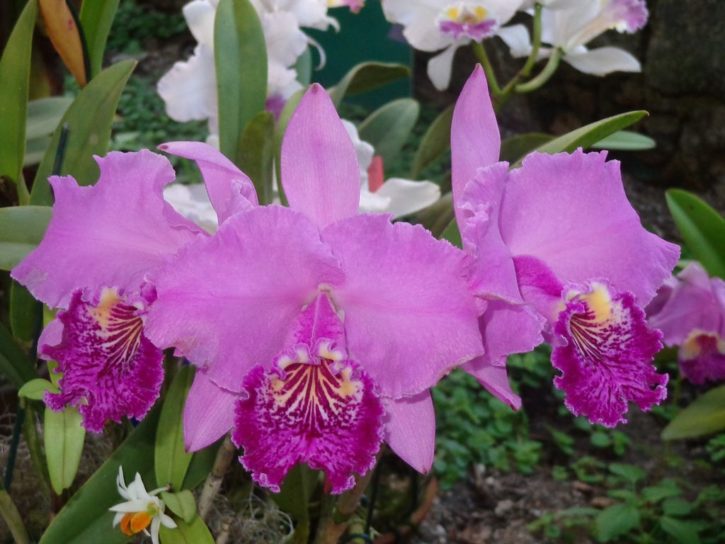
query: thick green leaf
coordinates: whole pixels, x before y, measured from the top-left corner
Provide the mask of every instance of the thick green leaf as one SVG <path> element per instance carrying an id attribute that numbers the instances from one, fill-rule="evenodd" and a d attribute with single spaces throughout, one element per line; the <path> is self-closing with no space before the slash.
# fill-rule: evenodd
<path id="1" fill-rule="evenodd" d="M 297 81 L 304 86 L 306 86 L 310 84 L 312 77 L 313 65 L 312 54 L 309 45 L 298 59 L 294 67 L 294 68 L 297 73 Z"/>
<path id="2" fill-rule="evenodd" d="M 376 154 L 381 156 L 384 164 L 392 164 L 409 137 L 418 119 L 420 107 L 417 101 L 409 98 L 404 98 L 389 102 L 369 115 L 359 126 L 359 134 L 361 139 L 373 145 Z"/>
<path id="3" fill-rule="evenodd" d="M 123 466 L 127 483 L 133 478 L 136 472 L 140 473 L 148 490 L 154 487 L 153 466 L 154 437 L 159 411 L 155 408 L 131 434 L 128 438 L 73 496 L 53 520 L 41 539 L 39 544 L 122 544 L 130 540 L 112 526 L 114 514 L 107 510 L 113 505 L 123 501 L 116 488 L 116 478 L 118 474 L 119 466 Z"/>
<path id="4" fill-rule="evenodd" d="M 36 374 L 31 361 L 20 348 L 17 344 L 11 333 L 6 329 L 5 325 L 0 322 L 0 372 L 17 387 L 19 388 L 29 381 L 35 378 Z"/>
<path id="5" fill-rule="evenodd" d="M 36 0 L 29 0 L 23 10 L 5 46 L 0 62 L 0 134 L 0 177 L 6 177 L 16 184 L 22 184 L 22 173 L 26 136 L 26 119 L 28 103 L 32 42 L 38 9 Z M 18 191 L 25 190 L 23 185 Z"/>
<path id="6" fill-rule="evenodd" d="M 410 71 L 408 67 L 400 64 L 375 62 L 365 62 L 355 66 L 342 78 L 338 84 L 329 90 L 329 94 L 337 107 L 346 95 L 354 95 L 373 90 L 410 75 Z"/>
<path id="7" fill-rule="evenodd" d="M 102 1 L 85 1 L 81 4 L 80 17 L 80 21 L 85 38 L 88 54 L 90 58 L 90 63 L 91 73 L 89 79 L 101 72 L 104 53 L 107 40 L 120 0 L 104 0 Z"/>
<path id="8" fill-rule="evenodd" d="M 60 174 L 72 175 L 80 185 L 89 185 L 97 180 L 99 173 L 97 165 L 93 159 L 93 155 L 104 155 L 108 149 L 112 123 L 120 96 L 136 64 L 132 59 L 114 64 L 99 74 L 80 92 L 63 117 L 61 123 L 55 131 L 50 145 L 37 171 L 31 194 L 31 203 L 36 204 L 48 205 L 52 203 L 52 196 L 47 179 L 52 173 L 57 158 L 59 145 L 65 126 L 66 135 Z"/>
<path id="9" fill-rule="evenodd" d="M 49 135 L 55 130 L 63 116 L 74 100 L 69 97 L 59 97 L 57 96 L 38 99 L 29 102 L 28 106 L 26 128 L 26 132 L 25 136 L 28 141 L 35 138 Z"/>
<path id="10" fill-rule="evenodd" d="M 645 135 L 630 131 L 622 130 L 616 132 L 594 144 L 590 147 L 597 149 L 602 149 L 628 151 L 637 151 L 654 149 L 656 146 L 656 141 Z"/>
<path id="11" fill-rule="evenodd" d="M 455 219 L 453 219 L 448 225 L 443 232 L 440 238 L 448 241 L 453 245 L 458 247 L 462 247 L 462 241 L 460 232 Z"/>
<path id="12" fill-rule="evenodd" d="M 512 163 L 519 161 L 530 152 L 538 148 L 551 141 L 554 137 L 548 134 L 532 132 L 516 135 L 501 142 L 500 160 Z"/>
<path id="13" fill-rule="evenodd" d="M 191 523 L 187 523 L 182 520 L 176 520 L 177 528 L 171 529 L 161 526 L 160 535 L 161 544 L 214 544 L 215 541 L 208 528 L 200 516 L 196 516 Z"/>
<path id="14" fill-rule="evenodd" d="M 428 128 L 422 138 L 418 149 L 415 155 L 411 172 L 411 178 L 416 180 L 424 169 L 447 151 L 450 147 L 450 137 L 452 118 L 454 105 L 450 105 L 437 116 Z"/>
<path id="15" fill-rule="evenodd" d="M 269 112 L 263 111 L 255 115 L 246 126 L 240 142 L 239 159 L 239 166 L 252 180 L 261 204 L 269 204 L 272 200 L 272 188 L 275 151 L 275 117 Z"/>
<path id="16" fill-rule="evenodd" d="M 265 40 L 260 21 L 256 11 L 249 0 L 221 0 L 216 11 L 214 34 L 215 58 L 219 115 L 219 129 L 220 149 L 226 156 L 239 165 L 241 142 L 244 129 L 252 118 L 258 113 L 264 110 L 267 91 L 267 60 Z"/>
<path id="17" fill-rule="evenodd" d="M 167 507 L 176 515 L 188 523 L 197 515 L 197 508 L 195 499 L 193 493 L 188 490 L 184 490 L 178 493 L 162 492 L 161 497 Z"/>
<path id="18" fill-rule="evenodd" d="M 10 270 L 15 266 L 33 249 L 37 246 L 42 239 L 51 217 L 51 208 L 44 206 L 22 206 L 0 208 L 0 270 Z"/>
<path id="19" fill-rule="evenodd" d="M 4 489 L 0 489 L 0 514 L 5 522 L 16 544 L 28 544 L 30 540 L 22 518 L 18 509 L 11 497 Z"/>
<path id="20" fill-rule="evenodd" d="M 667 440 L 693 438 L 715 433 L 725 428 L 725 384 L 707 392 L 699 397 L 691 404 L 677 415 L 662 432 L 662 439 Z"/>
<path id="21" fill-rule="evenodd" d="M 700 544 L 699 534 L 698 536 L 699 527 L 694 523 L 680 520 L 667 516 L 663 516 L 660 520 L 660 525 L 664 532 L 672 536 L 677 543 L 682 544 Z"/>
<path id="22" fill-rule="evenodd" d="M 10 296 L 10 324 L 13 335 L 19 340 L 31 344 L 40 333 L 42 326 L 42 304 L 35 299 L 26 288 L 14 281 L 11 283 Z"/>
<path id="23" fill-rule="evenodd" d="M 183 433 L 183 409 L 186 397 L 194 376 L 194 368 L 188 365 L 180 368 L 166 394 L 159 420 L 155 442 L 154 462 L 156 479 L 159 485 L 171 485 L 173 490 L 180 490 L 193 455 L 185 451 Z"/>
<path id="24" fill-rule="evenodd" d="M 186 490 L 192 490 L 199 486 L 207 477 L 213 465 L 219 445 L 221 444 L 221 438 L 220 440 L 204 449 L 194 453 L 192 460 L 189 466 L 183 483 L 182 488 Z"/>
<path id="25" fill-rule="evenodd" d="M 273 495 L 273 499 L 283 511 L 291 515 L 295 521 L 295 529 L 292 543 L 305 543 L 309 541 L 310 519 L 308 505 L 311 496 L 318 480 L 319 473 L 300 463 L 293 468 L 284 480 L 280 493 Z"/>
<path id="26" fill-rule="evenodd" d="M 700 261 L 705 268 L 711 275 L 725 278 L 725 219 L 720 214 L 701 199 L 688 191 L 677 189 L 671 189 L 666 192 L 666 198 L 668 206 L 687 248 L 696 259 Z"/>
<path id="27" fill-rule="evenodd" d="M 629 504 L 616 504 L 607 508 L 599 513 L 595 520 L 596 531 L 599 542 L 608 542 L 626 534 L 640 525 L 640 516 L 636 506 Z"/>
<path id="28" fill-rule="evenodd" d="M 56 494 L 60 494 L 72 485 L 78 470 L 85 438 L 85 430 L 82 424 L 82 418 L 77 409 L 73 407 L 67 407 L 63 411 L 57 412 L 49 408 L 45 408 L 44 423 L 44 442 L 48 471 L 52 487 Z"/>
<path id="29" fill-rule="evenodd" d="M 32 400 L 42 400 L 46 391 L 50 391 L 56 393 L 60 391 L 57 386 L 48 380 L 41 378 L 36 378 L 25 383 L 18 391 L 18 396 L 21 397 Z"/>
<path id="30" fill-rule="evenodd" d="M 635 123 L 649 114 L 645 111 L 639 110 L 624 113 L 595 122 L 558 137 L 538 147 L 536 151 L 547 153 L 571 152 L 581 147 L 586 149 L 614 133 L 623 129 Z"/>

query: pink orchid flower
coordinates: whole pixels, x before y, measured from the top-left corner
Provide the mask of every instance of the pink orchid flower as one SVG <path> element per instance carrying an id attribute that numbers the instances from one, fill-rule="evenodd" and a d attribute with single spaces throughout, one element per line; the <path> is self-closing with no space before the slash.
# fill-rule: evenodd
<path id="1" fill-rule="evenodd" d="M 653 327 L 661 330 L 665 344 L 669 346 L 679 346 L 679 362 L 681 371 L 684 377 L 694 384 L 702 384 L 708 381 L 718 381 L 725 380 L 725 281 L 719 278 L 711 278 L 698 262 L 692 262 L 685 269 L 662 286 L 657 295 L 647 307 L 648 323 Z"/>
<path id="2" fill-rule="evenodd" d="M 511 170 L 506 162 L 499 162 L 500 136 L 483 72 L 478 67 L 465 85 L 455 108 L 452 125 L 453 190 L 455 210 L 465 249 L 478 260 L 473 279 L 477 295 L 489 305 L 480 322 L 488 355 L 467 365 L 467 369 L 487 387 L 503 389 L 504 355 L 529 350 L 542 340 L 535 320 L 546 320 L 545 334 L 553 345 L 552 364 L 560 373 L 553 382 L 566 393 L 565 405 L 576 415 L 585 415 L 591 422 L 612 426 L 625 421 L 629 401 L 646 410 L 665 399 L 667 375 L 657 373 L 651 361 L 661 346 L 661 334 L 647 326 L 642 307 L 648 303 L 677 262 L 680 249 L 645 230 L 625 195 L 618 161 L 606 161 L 606 153 L 562 153 L 554 155 L 531 153 L 519 168 Z"/>
<path id="3" fill-rule="evenodd" d="M 373 465 L 383 440 L 414 469 L 427 472 L 433 461 L 435 419 L 429 389 L 452 368 L 484 353 L 477 323 L 478 308 L 469 290 L 469 260 L 464 253 L 418 226 L 391 222 L 389 216 L 357 214 L 360 195 L 359 170 L 355 150 L 324 88 L 313 84 L 290 121 L 282 147 L 281 180 L 290 208 L 273 205 L 249 209 L 228 220 L 212 238 L 198 238 L 183 250 L 155 279 L 157 299 L 149 311 L 146 333 L 158 347 L 171 347 L 199 367 L 184 412 L 186 447 L 192 451 L 203 448 L 233 429 L 232 440 L 244 450 L 240 461 L 259 484 L 276 491 L 289 470 L 299 462 L 325 472 L 327 489 L 338 494 L 354 485 L 354 474 L 365 474 Z"/>
<path id="4" fill-rule="evenodd" d="M 197 237 L 205 235 L 201 229 L 177 213 L 162 198 L 163 187 L 174 180 L 174 171 L 166 158 L 148 151 L 132 153 L 113 152 L 102 158 L 97 157 L 101 175 L 95 186 L 81 187 L 71 176 L 54 176 L 49 179 L 55 196 L 52 218 L 42 242 L 12 272 L 12 277 L 27 288 L 39 300 L 60 311 L 44 330 L 37 345 L 40 357 L 58 362 L 60 393 L 46 393 L 45 401 L 52 409 L 60 410 L 71 404 L 80 410 L 85 428 L 99 433 L 107 421 L 119 422 L 125 417 L 141 419 L 158 398 L 163 379 L 162 352 L 149 341 L 144 330 L 146 315 L 155 298 L 152 275 L 174 254 Z M 243 175 L 207 179 L 207 187 L 222 221 L 235 211 L 257 203 L 251 181 Z"/>

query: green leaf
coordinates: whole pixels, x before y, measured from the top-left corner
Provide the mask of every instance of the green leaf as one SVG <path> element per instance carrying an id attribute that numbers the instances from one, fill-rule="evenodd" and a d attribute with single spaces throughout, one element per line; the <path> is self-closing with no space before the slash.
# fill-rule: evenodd
<path id="1" fill-rule="evenodd" d="M 29 141 L 35 138 L 49 135 L 55 130 L 63 116 L 74 100 L 69 97 L 62 97 L 54 96 L 30 101 L 28 104 L 25 138 Z"/>
<path id="2" fill-rule="evenodd" d="M 294 536 L 292 541 L 296 543 L 305 543 L 309 540 L 310 520 L 308 506 L 310 498 L 315 489 L 319 473 L 300 463 L 291 470 L 284 480 L 280 492 L 272 497 L 281 510 L 290 514 L 296 522 Z"/>
<path id="3" fill-rule="evenodd" d="M 544 153 L 572 152 L 578 148 L 581 147 L 586 149 L 610 135 L 637 122 L 649 114 L 645 111 L 639 110 L 624 113 L 595 122 L 558 137 L 536 148 L 536 151 Z M 522 162 L 518 160 L 517 165 Z"/>
<path id="4" fill-rule="evenodd" d="M 4 520 L 16 544 L 29 544 L 30 540 L 21 515 L 17 507 L 9 494 L 4 489 L 0 489 L 0 514 Z"/>
<path id="5" fill-rule="evenodd" d="M 645 499 L 650 502 L 655 503 L 667 498 L 674 497 L 681 495 L 681 491 L 677 483 L 671 479 L 664 479 L 656 485 L 646 487 L 642 490 L 642 494 Z"/>
<path id="6" fill-rule="evenodd" d="M 4 324 L 0 323 L 0 372 L 17 387 L 19 388 L 29 381 L 35 378 L 36 376 L 32 363 L 18 345 L 10 332 L 6 328 Z"/>
<path id="7" fill-rule="evenodd" d="M 77 409 L 73 407 L 68 407 L 59 412 L 46 408 L 44 418 L 44 444 L 49 475 L 52 487 L 56 494 L 60 495 L 63 491 L 71 486 L 76 476 L 82 453 L 85 436 L 85 430 L 82 424 L 82 418 Z"/>
<path id="8" fill-rule="evenodd" d="M 25 383 L 18 391 L 18 396 L 21 397 L 32 400 L 42 400 L 45 392 L 50 391 L 57 394 L 59 391 L 58 387 L 48 380 L 41 378 L 36 378 Z"/>
<path id="9" fill-rule="evenodd" d="M 116 482 L 119 466 L 123 466 L 127 483 L 139 472 L 148 490 L 154 487 L 153 470 L 154 437 L 159 411 L 154 409 L 126 440 L 73 496 L 53 520 L 41 539 L 39 544 L 89 544 L 93 543 L 114 544 L 123 544 L 129 540 L 119 530 L 112 527 L 114 513 L 107 511 L 110 507 L 123 501 L 116 488 Z"/>
<path id="10" fill-rule="evenodd" d="M 449 241 L 453 245 L 457 247 L 462 247 L 462 242 L 461 235 L 459 230 L 455 218 L 448 225 L 443 232 L 440 238 Z"/>
<path id="11" fill-rule="evenodd" d="M 214 463 L 217 451 L 222 441 L 222 438 L 214 444 L 194 453 L 183 483 L 182 489 L 188 490 L 192 490 L 199 486 L 207 477 Z"/>
<path id="12" fill-rule="evenodd" d="M 166 394 L 159 420 L 155 442 L 154 461 L 156 480 L 160 486 L 171 485 L 173 490 L 180 490 L 193 455 L 184 450 L 183 423 L 183 409 L 186 397 L 194 376 L 194 368 L 188 365 L 180 368 Z"/>
<path id="13" fill-rule="evenodd" d="M 666 192 L 667 203 L 674 220 L 687 248 L 696 259 L 700 261 L 710 275 L 725 278 L 725 219 L 720 214 L 701 199 L 688 191 L 677 189 L 671 189 Z"/>
<path id="14" fill-rule="evenodd" d="M 36 0 L 29 0 L 21 13 L 5 46 L 0 62 L 0 131 L 0 176 L 6 177 L 19 186 L 19 191 L 24 191 L 22 172 L 26 138 L 25 134 L 28 102 L 31 61 L 32 41 L 38 9 Z"/>
<path id="15" fill-rule="evenodd" d="M 102 1 L 86 1 L 81 4 L 80 17 L 79 15 L 81 26 L 84 34 L 90 62 L 91 74 L 89 74 L 89 79 L 100 73 L 107 40 L 120 0 L 106 0 Z"/>
<path id="16" fill-rule="evenodd" d="M 311 83 L 313 67 L 312 53 L 309 45 L 297 60 L 294 68 L 297 73 L 297 81 L 304 86 L 307 86 Z"/>
<path id="17" fill-rule="evenodd" d="M 450 147 L 450 137 L 452 118 L 454 105 L 450 105 L 437 116 L 425 132 L 422 138 L 413 160 L 413 165 L 411 171 L 411 178 L 416 180 L 423 170 L 447 151 Z"/>
<path id="18" fill-rule="evenodd" d="M 597 149 L 601 149 L 625 151 L 637 151 L 654 149 L 656 146 L 656 141 L 645 135 L 630 131 L 622 130 L 616 132 L 594 144 L 590 147 Z"/>
<path id="19" fill-rule="evenodd" d="M 666 515 L 675 516 L 687 516 L 694 510 L 695 506 L 692 502 L 688 501 L 681 497 L 672 497 L 674 498 L 669 498 L 662 503 L 662 510 Z"/>
<path id="20" fill-rule="evenodd" d="M 53 172 L 64 127 L 67 135 L 59 174 L 72 175 L 80 185 L 89 185 L 97 180 L 99 173 L 97 165 L 92 155 L 104 155 L 108 149 L 112 123 L 120 96 L 136 64 L 134 60 L 126 60 L 109 67 L 93 79 L 77 96 L 63 117 L 60 125 L 56 128 L 49 147 L 37 171 L 31 194 L 31 204 L 48 205 L 52 203 L 52 196 L 47 179 Z"/>
<path id="21" fill-rule="evenodd" d="M 355 66 L 340 80 L 338 84 L 329 90 L 332 101 L 338 106 L 345 96 L 358 94 L 376 89 L 392 82 L 410 75 L 410 69 L 406 66 L 400 64 L 375 62 L 364 62 Z"/>
<path id="22" fill-rule="evenodd" d="M 243 131 L 252 118 L 258 113 L 264 110 L 267 92 L 267 60 L 265 40 L 260 20 L 254 8 L 249 0 L 221 0 L 216 11 L 214 31 L 215 65 L 216 69 L 219 121 L 220 151 L 238 165 Z"/>
<path id="23" fill-rule="evenodd" d="M 644 479 L 646 476 L 647 472 L 638 466 L 619 463 L 611 463 L 609 467 L 610 472 L 618 476 L 627 482 L 633 485 Z"/>
<path id="24" fill-rule="evenodd" d="M 392 164 L 409 137 L 418 119 L 420 107 L 417 101 L 409 98 L 403 98 L 389 102 L 369 115 L 359 126 L 359 134 L 361 139 L 373 145 L 376 154 L 381 156 L 384 164 L 388 165 Z"/>
<path id="25" fill-rule="evenodd" d="M 27 141 L 24 159 L 23 163 L 25 167 L 37 164 L 39 164 L 46 152 L 50 144 L 51 140 L 51 136 L 42 136 Z"/>
<path id="26" fill-rule="evenodd" d="M 39 244 L 43 237 L 51 216 L 51 208 L 44 206 L 22 206 L 18 207 L 8 207 L 0 208 L 0 270 L 10 270 L 15 266 L 31 251 Z"/>
<path id="27" fill-rule="evenodd" d="M 252 180 L 261 204 L 268 204 L 272 202 L 272 189 L 275 149 L 275 120 L 273 114 L 265 110 L 255 115 L 246 126 L 240 142 L 239 159 L 239 166 Z"/>
<path id="28" fill-rule="evenodd" d="M 506 139 L 501 142 L 500 160 L 512 163 L 520 160 L 529 153 L 554 139 L 554 137 L 548 134 L 532 132 L 516 135 Z"/>
<path id="29" fill-rule="evenodd" d="M 14 281 L 13 280 L 10 291 L 10 322 L 12 333 L 18 340 L 26 342 L 30 344 L 40 332 L 42 325 L 42 304 L 35 299 L 26 288 Z"/>
<path id="30" fill-rule="evenodd" d="M 717 432 L 725 428 L 725 384 L 704 393 L 675 417 L 662 432 L 662 439 L 671 440 L 699 437 Z"/>
<path id="31" fill-rule="evenodd" d="M 635 506 L 628 504 L 616 504 L 607 508 L 599 513 L 595 520 L 596 533 L 599 541 L 604 542 L 608 542 L 628 533 L 639 526 L 640 522 L 640 516 L 639 512 Z"/>
<path id="32" fill-rule="evenodd" d="M 188 490 L 184 490 L 177 493 L 162 492 L 161 497 L 167 507 L 176 515 L 188 523 L 197 515 L 197 508 L 195 499 L 193 493 Z"/>
<path id="33" fill-rule="evenodd" d="M 660 519 L 660 525 L 663 531 L 670 535 L 672 537 L 680 544 L 700 544 L 699 533 L 699 528 L 695 523 L 679 520 L 671 517 L 665 516 Z"/>
<path id="34" fill-rule="evenodd" d="M 181 520 L 176 520 L 177 528 L 170 529 L 162 525 L 159 533 L 162 544 L 215 544 L 215 540 L 201 517 L 196 516 L 191 523 L 187 523 Z"/>

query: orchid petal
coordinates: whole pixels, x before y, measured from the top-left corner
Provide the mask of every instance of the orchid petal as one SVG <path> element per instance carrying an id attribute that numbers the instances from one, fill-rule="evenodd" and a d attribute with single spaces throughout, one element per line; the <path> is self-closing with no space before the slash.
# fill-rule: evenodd
<path id="1" fill-rule="evenodd" d="M 322 233 L 323 240 L 331 247 L 347 279 L 332 291 L 336 305 L 344 311 L 348 345 L 351 356 L 361 364 L 379 386 L 383 396 L 398 398 L 403 395 L 414 395 L 432 386 L 453 367 L 482 354 L 482 345 L 477 323 L 478 312 L 467 282 L 468 261 L 464 253 L 443 241 L 436 240 L 424 228 L 404 223 L 391 224 L 386 216 L 363 215 L 333 224 Z"/>
<path id="2" fill-rule="evenodd" d="M 164 101 L 167 115 L 172 119 L 181 122 L 196 120 L 204 120 L 217 117 L 216 76 L 214 66 L 213 49 L 199 44 L 188 61 L 175 63 L 172 67 L 159 81 L 157 85 L 157 92 Z"/>
<path id="3" fill-rule="evenodd" d="M 203 371 L 198 370 L 188 394 L 184 409 L 183 419 L 184 425 L 184 437 L 185 449 L 190 452 L 198 451 L 215 442 L 231 430 L 234 424 L 234 406 L 239 396 L 217 386 L 211 382 Z"/>
<path id="4" fill-rule="evenodd" d="M 209 198 L 217 214 L 219 225 L 236 213 L 247 210 L 251 207 L 259 204 L 252 180 L 217 149 L 206 143 L 190 142 L 170 142 L 160 145 L 159 149 L 171 154 L 195 161 L 203 176 Z"/>
<path id="5" fill-rule="evenodd" d="M 451 76 L 454 57 L 458 47 L 457 43 L 448 47 L 438 54 L 434 56 L 428 61 L 427 70 L 428 75 L 435 88 L 441 91 L 447 89 L 450 83 Z"/>
<path id="6" fill-rule="evenodd" d="M 435 444 L 435 418 L 434 407 L 430 392 L 426 391 L 413 397 L 390 401 L 386 403 L 386 410 L 388 417 L 385 426 L 387 444 L 400 458 L 420 473 L 426 473 L 431 469 L 434 458 Z"/>
<path id="7" fill-rule="evenodd" d="M 522 23 L 510 26 L 501 28 L 497 31 L 496 35 L 500 37 L 509 48 L 512 56 L 517 57 L 526 57 L 532 52 L 532 47 L 531 38 L 527 28 Z"/>
<path id="8" fill-rule="evenodd" d="M 452 176 L 454 204 L 458 209 L 466 184 L 475 176 L 478 169 L 498 162 L 501 142 L 499 131 L 485 76 L 481 67 L 477 66 L 463 88 L 454 110 L 451 130 Z"/>
<path id="9" fill-rule="evenodd" d="M 322 228 L 335 221 L 356 215 L 360 196 L 360 174 L 354 147 L 328 95 L 321 86 L 314 84 L 303 97 L 286 130 L 281 153 L 281 180 L 290 207 L 307 215 L 318 227 Z"/>
<path id="10" fill-rule="evenodd" d="M 613 72 L 641 72 L 641 65 L 638 59 L 628 52 L 622 49 L 614 47 L 603 47 L 595 49 L 581 51 L 577 49 L 567 53 L 564 57 L 565 61 L 581 72 L 598 76 L 604 76 Z"/>
<path id="11" fill-rule="evenodd" d="M 100 179 L 93 187 L 79 187 L 74 179 L 68 176 L 50 178 L 56 200 L 51 221 L 40 245 L 12 271 L 12 277 L 28 288 L 35 297 L 52 307 L 64 307 L 69 303 L 71 295 L 76 289 L 89 288 L 115 287 L 122 291 L 138 291 L 148 272 L 160 266 L 181 247 L 196 237 L 200 231 L 198 227 L 175 212 L 162 196 L 163 187 L 174 179 L 174 173 L 169 162 L 163 157 L 145 150 L 133 153 L 113 152 L 102 158 L 96 157 L 100 170 Z"/>
<path id="12" fill-rule="evenodd" d="M 415 181 L 398 178 L 390 178 L 384 182 L 382 186 L 372 194 L 389 200 L 389 203 L 384 210 L 395 218 L 406 216 L 421 210 L 433 204 L 439 200 L 441 196 L 440 186 L 435 183 L 428 181 Z"/>

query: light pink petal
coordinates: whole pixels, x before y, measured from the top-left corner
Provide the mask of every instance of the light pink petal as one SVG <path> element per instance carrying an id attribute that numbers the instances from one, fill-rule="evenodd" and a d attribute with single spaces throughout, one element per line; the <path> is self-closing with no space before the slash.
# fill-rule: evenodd
<path id="1" fill-rule="evenodd" d="M 478 295 L 503 299 L 515 303 L 522 301 L 516 276 L 513 258 L 509 249 L 501 237 L 500 224 L 500 209 L 508 177 L 508 164 L 504 162 L 481 168 L 476 175 L 466 186 L 460 195 L 457 204 L 458 225 L 461 232 L 464 249 L 474 257 L 473 288 Z"/>
<path id="2" fill-rule="evenodd" d="M 574 153 L 550 155 L 534 153 L 525 160 L 522 167 L 511 172 L 502 206 L 500 221 L 503 239 L 514 256 L 533 256 L 544 262 L 562 282 L 581 283 L 594 279 L 606 279 L 616 290 L 634 292 L 639 305 L 646 304 L 669 274 L 679 258 L 679 248 L 649 232 L 641 225 L 639 217 L 628 201 L 623 188 L 618 161 L 606 161 L 606 153 L 584 153 L 580 150 Z"/>
<path id="3" fill-rule="evenodd" d="M 361 364 L 380 387 L 383 396 L 395 398 L 417 394 L 431 387 L 452 368 L 482 354 L 482 344 L 477 322 L 478 311 L 468 285 L 468 261 L 464 253 L 445 242 L 436 240 L 423 227 L 402 223 L 391 224 L 385 216 L 366 214 L 333 224 L 323 232 L 323 240 L 328 243 L 341 264 L 347 281 L 332 291 L 335 303 L 345 314 L 345 325 L 350 356 Z"/>
<path id="4" fill-rule="evenodd" d="M 472 375 L 492 394 L 516 410 L 521 407 L 521 399 L 510 389 L 506 369 L 506 359 L 510 354 L 530 352 L 544 340 L 540 332 L 546 322 L 529 307 L 524 305 L 513 305 L 502 301 L 490 300 L 479 322 L 484 343 L 485 355 L 463 366 L 464 370 Z"/>
<path id="5" fill-rule="evenodd" d="M 319 284 L 334 285 L 342 280 L 334 258 L 320 240 L 317 228 L 302 215 L 286 208 L 272 206 L 255 208 L 230 218 L 212 238 L 198 240 L 186 248 L 159 277 L 156 287 L 158 296 L 150 311 L 147 327 L 149 337 L 161 347 L 171 347 L 202 369 L 206 368 L 209 380 L 233 392 L 241 391 L 244 375 L 256 364 L 269 365 L 285 344 L 299 311 L 316 296 Z"/>
<path id="6" fill-rule="evenodd" d="M 189 141 L 181 142 L 170 142 L 160 145 L 159 149 L 171 154 L 195 161 L 203 176 L 209 198 L 217 214 L 219 225 L 237 212 L 247 210 L 251 207 L 258 205 L 258 200 L 253 183 L 242 171 L 216 148 L 206 143 Z"/>
<path id="7" fill-rule="evenodd" d="M 385 406 L 388 419 L 385 424 L 386 436 L 385 440 L 391 449 L 404 461 L 420 473 L 427 473 L 431 468 L 434 460 L 435 444 L 435 416 L 433 402 L 429 391 L 424 391 L 414 397 L 388 401 Z"/>
<path id="8" fill-rule="evenodd" d="M 292 117 L 285 132 L 281 154 L 281 178 L 286 197 L 291 207 L 305 214 L 320 228 L 341 219 L 356 215 L 360 196 L 360 172 L 354 147 L 328 95 L 321 86 L 314 84 L 306 93 Z"/>
<path id="9" fill-rule="evenodd" d="M 197 371 L 185 404 L 183 417 L 184 425 L 184 439 L 186 451 L 192 452 L 200 450 L 212 444 L 231 430 L 234 424 L 234 406 L 239 396 L 217 386 L 209 380 L 204 372 Z"/>
<path id="10" fill-rule="evenodd" d="M 13 270 L 12 276 L 31 291 L 35 297 L 52 307 L 67 306 L 74 289 L 116 287 L 123 291 L 137 291 L 148 273 L 161 265 L 180 248 L 195 238 L 200 229 L 174 211 L 162 196 L 163 187 L 174 179 L 174 172 L 169 162 L 163 157 L 145 150 L 132 153 L 113 152 L 102 158 L 96 157 L 100 170 L 100 178 L 95 186 L 79 187 L 74 179 L 68 176 L 50 178 L 55 197 L 52 219 L 40 245 Z"/>
<path id="11" fill-rule="evenodd" d="M 465 85 L 459 97 L 454 110 L 451 130 L 452 176 L 454 203 L 457 208 L 466 184 L 475 176 L 478 168 L 488 166 L 498 161 L 500 150 L 500 135 L 485 76 L 481 67 L 477 66 Z"/>

